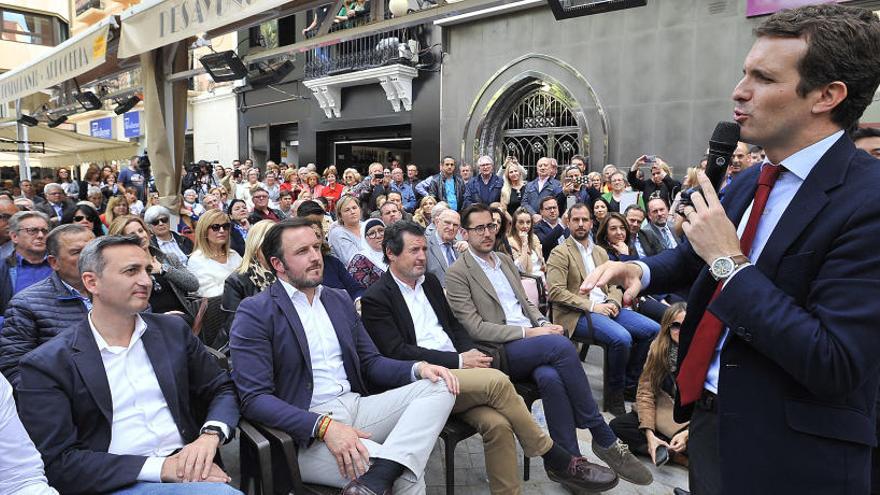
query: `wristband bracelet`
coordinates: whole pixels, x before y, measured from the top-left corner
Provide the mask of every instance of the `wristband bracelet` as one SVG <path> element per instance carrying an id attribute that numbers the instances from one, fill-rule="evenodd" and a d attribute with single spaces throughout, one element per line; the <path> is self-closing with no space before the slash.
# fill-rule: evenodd
<path id="1" fill-rule="evenodd" d="M 317 439 L 323 441 L 324 437 L 329 426 L 332 421 L 329 416 L 323 416 L 319 423 L 317 434 Z"/>

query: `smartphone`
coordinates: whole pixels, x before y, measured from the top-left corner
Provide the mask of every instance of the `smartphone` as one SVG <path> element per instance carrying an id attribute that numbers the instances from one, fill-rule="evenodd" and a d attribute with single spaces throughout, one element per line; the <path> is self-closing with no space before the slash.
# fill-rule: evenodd
<path id="1" fill-rule="evenodd" d="M 656 162 L 656 155 L 646 155 L 645 159 L 645 163 L 652 163 Z"/>
<path id="2" fill-rule="evenodd" d="M 662 466 L 669 461 L 669 455 L 667 447 L 662 445 L 658 445 L 657 449 L 655 451 L 655 465 L 658 467 Z"/>
<path id="3" fill-rule="evenodd" d="M 385 175 L 384 173 L 376 173 L 375 175 L 374 173 L 374 178 L 377 179 L 382 179 L 386 176 Z"/>

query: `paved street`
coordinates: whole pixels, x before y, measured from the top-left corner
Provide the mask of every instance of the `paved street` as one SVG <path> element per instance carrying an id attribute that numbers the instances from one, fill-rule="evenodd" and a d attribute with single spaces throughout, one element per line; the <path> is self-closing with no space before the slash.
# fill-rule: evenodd
<path id="1" fill-rule="evenodd" d="M 458 444 L 455 454 L 455 495 L 487 495 L 491 492 L 485 474 L 482 443 L 478 435 Z M 658 469 L 648 462 L 649 466 L 654 476 L 654 483 L 649 486 L 639 486 L 622 481 L 612 490 L 604 493 L 613 494 L 667 495 L 672 493 L 674 487 L 687 487 L 687 472 L 684 468 L 668 465 Z M 524 494 L 568 494 L 558 484 L 549 481 L 544 471 L 541 459 L 533 458 L 531 462 L 531 476 L 529 481 L 524 483 Z M 428 466 L 426 477 L 429 495 L 445 495 L 445 468 L 442 442 L 438 442 Z M 602 356 L 600 348 L 593 347 L 590 351 L 585 367 L 595 397 L 600 398 L 602 385 L 601 375 Z M 236 467 L 230 472 L 236 486 L 239 478 L 237 469 L 238 463 L 238 446 L 236 441 L 226 446 L 223 451 L 223 456 L 227 463 Z M 599 462 L 590 449 L 591 436 L 588 431 L 581 430 L 579 434 L 582 453 L 586 454 L 591 460 Z M 539 422 L 543 424 L 543 412 L 539 401 L 532 410 Z M 606 419 L 612 419 L 611 414 L 605 413 Z M 520 471 L 522 458 L 520 454 Z"/>

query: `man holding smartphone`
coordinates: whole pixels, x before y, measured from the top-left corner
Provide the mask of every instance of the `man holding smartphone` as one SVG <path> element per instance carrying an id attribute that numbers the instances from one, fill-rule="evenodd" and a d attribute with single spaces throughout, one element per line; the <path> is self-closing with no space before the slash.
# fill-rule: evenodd
<path id="1" fill-rule="evenodd" d="M 627 177 L 628 181 L 634 190 L 641 191 L 646 199 L 658 196 L 664 198 L 667 204 L 671 204 L 675 196 L 682 186 L 680 182 L 671 178 L 665 169 L 668 169 L 668 165 L 658 156 L 654 155 L 642 155 L 633 164 Z M 651 180 L 643 180 L 639 178 L 637 172 L 642 165 L 649 165 L 651 168 Z"/>

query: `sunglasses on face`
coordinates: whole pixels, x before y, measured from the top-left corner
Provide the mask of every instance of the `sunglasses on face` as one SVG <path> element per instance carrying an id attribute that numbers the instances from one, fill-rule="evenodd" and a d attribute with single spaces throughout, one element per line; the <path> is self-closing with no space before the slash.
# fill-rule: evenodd
<path id="1" fill-rule="evenodd" d="M 231 223 L 227 222 L 228 223 L 218 224 L 213 224 L 209 226 L 210 230 L 214 232 L 219 232 L 221 229 L 225 231 L 229 231 L 231 226 Z"/>
<path id="2" fill-rule="evenodd" d="M 76 215 L 74 216 L 73 217 L 73 221 L 76 222 L 81 222 L 89 219 L 88 218 L 88 217 L 84 215 Z"/>
<path id="3" fill-rule="evenodd" d="M 672 322 L 674 323 L 670 324 L 670 331 L 678 331 L 681 329 L 681 325 L 683 324 L 676 322 Z"/>
<path id="4" fill-rule="evenodd" d="M 169 218 L 165 217 L 159 217 L 149 223 L 154 226 L 162 224 L 168 224 L 169 222 Z"/>

